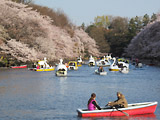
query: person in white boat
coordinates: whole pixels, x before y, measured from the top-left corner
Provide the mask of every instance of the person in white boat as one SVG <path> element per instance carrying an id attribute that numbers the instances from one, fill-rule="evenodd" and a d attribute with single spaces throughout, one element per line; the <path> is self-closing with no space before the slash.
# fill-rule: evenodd
<path id="1" fill-rule="evenodd" d="M 104 70 L 102 66 L 101 65 L 98 69 L 99 72 L 104 72 Z"/>
<path id="2" fill-rule="evenodd" d="M 105 106 L 109 106 L 117 108 L 127 108 L 128 107 L 128 103 L 125 97 L 122 93 L 118 92 L 117 93 L 117 100 L 116 100 L 112 102 L 107 102 L 109 103 Z"/>
<path id="3" fill-rule="evenodd" d="M 91 97 L 88 101 L 87 107 L 88 105 L 88 110 L 93 111 L 91 110 L 96 110 L 96 108 L 99 110 L 101 110 L 100 106 L 98 105 L 95 99 L 96 98 L 96 94 L 94 92 L 93 94 L 92 92 Z"/>

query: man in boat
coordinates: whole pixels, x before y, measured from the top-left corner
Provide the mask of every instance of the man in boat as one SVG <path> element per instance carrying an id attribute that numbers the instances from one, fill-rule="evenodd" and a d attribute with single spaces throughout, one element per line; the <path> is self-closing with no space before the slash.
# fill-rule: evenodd
<path id="1" fill-rule="evenodd" d="M 91 97 L 88 101 L 88 105 L 86 106 L 88 106 L 88 110 L 96 110 L 97 107 L 99 111 L 100 109 L 101 111 L 101 109 L 97 103 L 95 99 L 96 98 L 96 94 L 94 92 L 93 94 L 92 92 Z"/>
<path id="2" fill-rule="evenodd" d="M 117 97 L 118 99 L 117 100 L 112 102 L 107 102 L 109 103 L 105 106 L 109 106 L 117 108 L 127 108 L 128 107 L 128 103 L 126 99 L 125 98 L 125 97 L 122 93 L 118 92 L 117 93 Z"/>
<path id="3" fill-rule="evenodd" d="M 101 65 L 98 69 L 98 72 L 103 72 L 104 70 L 102 66 Z"/>

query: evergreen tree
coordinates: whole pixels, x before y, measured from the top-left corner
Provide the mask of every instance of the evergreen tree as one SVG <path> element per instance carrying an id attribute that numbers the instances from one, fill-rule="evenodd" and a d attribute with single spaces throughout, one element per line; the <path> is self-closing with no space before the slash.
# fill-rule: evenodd
<path id="1" fill-rule="evenodd" d="M 84 31 L 85 29 L 85 25 L 86 24 L 82 23 L 81 27 Z"/>
<path id="2" fill-rule="evenodd" d="M 136 30 L 137 32 L 138 33 L 142 28 L 143 27 L 141 17 L 136 16 L 134 19 L 135 19 Z"/>
<path id="3" fill-rule="evenodd" d="M 143 26 L 146 26 L 150 21 L 149 15 L 147 14 L 146 13 L 143 17 Z"/>
<path id="4" fill-rule="evenodd" d="M 153 13 L 151 17 L 151 20 L 150 21 L 152 22 L 156 20 L 157 18 L 156 14 Z"/>
<path id="5" fill-rule="evenodd" d="M 96 43 L 99 47 L 100 52 L 105 53 L 109 52 L 110 51 L 110 47 L 108 43 L 105 38 L 105 31 L 106 29 L 102 27 L 98 27 L 94 25 L 91 25 L 89 26 L 88 27 L 86 30 L 86 31 L 90 37 L 94 39 L 96 42 Z"/>

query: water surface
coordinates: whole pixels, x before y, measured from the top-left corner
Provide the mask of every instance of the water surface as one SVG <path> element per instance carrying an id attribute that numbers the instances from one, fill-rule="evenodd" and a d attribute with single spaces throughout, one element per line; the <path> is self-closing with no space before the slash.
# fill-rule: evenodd
<path id="1" fill-rule="evenodd" d="M 110 101 L 116 100 L 116 92 L 119 91 L 123 93 L 128 101 L 128 103 L 146 102 L 153 101 L 158 101 L 160 104 L 160 68 L 156 67 L 146 66 L 141 69 L 137 69 L 133 66 L 130 66 L 130 72 L 127 74 L 123 74 L 119 72 L 110 72 L 107 67 L 103 68 L 109 73 L 105 76 L 101 76 L 94 74 L 94 70 L 98 67 L 89 67 L 85 64 L 76 71 L 68 71 L 68 77 L 55 77 L 55 71 L 49 72 L 42 72 L 30 71 L 26 69 L 1 69 L 0 72 L 0 119 L 5 120 L 62 120 L 68 119 L 83 120 L 112 120 L 117 119 L 126 120 L 132 120 L 136 119 L 140 120 L 147 119 L 160 119 L 160 108 L 159 103 L 154 115 L 144 115 L 125 117 L 121 117 L 89 118 L 83 118 L 77 117 L 76 109 L 81 108 L 86 108 L 88 99 L 89 99 L 91 93 L 95 92 L 97 96 L 96 99 L 100 106 L 103 107 Z"/>

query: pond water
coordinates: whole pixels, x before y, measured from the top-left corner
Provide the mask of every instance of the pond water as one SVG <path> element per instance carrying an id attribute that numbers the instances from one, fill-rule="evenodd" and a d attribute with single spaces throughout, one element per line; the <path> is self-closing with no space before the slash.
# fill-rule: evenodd
<path id="1" fill-rule="evenodd" d="M 88 100 L 93 92 L 97 95 L 96 99 L 98 103 L 103 108 L 109 101 L 113 101 L 117 99 L 116 92 L 119 91 L 123 93 L 129 103 L 145 102 L 156 101 L 160 104 L 160 67 L 146 66 L 140 69 L 136 69 L 134 66 L 130 66 L 130 72 L 127 74 L 123 74 L 119 72 L 110 72 L 107 66 L 103 69 L 109 73 L 105 76 L 95 75 L 94 71 L 98 67 L 89 67 L 85 64 L 76 71 L 68 71 L 68 77 L 55 77 L 55 71 L 49 72 L 40 72 L 30 71 L 27 69 L 0 69 L 0 119 L 5 120 L 62 120 L 98 120 L 113 120 L 117 119 L 126 120 L 133 120 L 135 119 L 140 120 L 147 119 L 151 119 L 155 120 L 160 119 L 160 105 L 158 104 L 155 114 L 151 115 L 145 115 L 125 117 L 116 117 L 94 118 L 81 118 L 77 116 L 76 110 L 79 108 L 86 108 Z"/>

